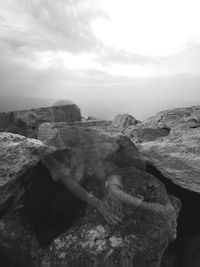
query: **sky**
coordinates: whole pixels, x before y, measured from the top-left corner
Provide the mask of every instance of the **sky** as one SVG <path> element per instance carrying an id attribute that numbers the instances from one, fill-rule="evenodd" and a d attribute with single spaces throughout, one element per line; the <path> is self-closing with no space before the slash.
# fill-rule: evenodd
<path id="1" fill-rule="evenodd" d="M 200 104 L 200 19 L 199 12 L 200 4 L 199 0 L 80 0 L 0 0 L 0 112 L 5 111 L 52 105 L 57 100 L 68 99 L 81 107 L 82 115 L 86 117 L 90 115 L 104 119 L 112 119 L 117 113 L 129 113 L 138 119 L 144 119 L 153 115 L 159 111 L 167 109 Z"/>

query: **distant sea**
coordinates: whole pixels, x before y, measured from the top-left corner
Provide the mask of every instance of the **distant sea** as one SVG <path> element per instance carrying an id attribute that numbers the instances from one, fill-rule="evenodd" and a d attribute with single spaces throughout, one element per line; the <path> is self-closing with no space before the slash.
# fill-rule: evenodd
<path id="1" fill-rule="evenodd" d="M 50 99 L 41 98 L 21 97 L 0 97 L 0 112 L 4 112 L 20 110 L 36 108 L 43 107 L 52 106 L 55 101 L 56 100 Z"/>

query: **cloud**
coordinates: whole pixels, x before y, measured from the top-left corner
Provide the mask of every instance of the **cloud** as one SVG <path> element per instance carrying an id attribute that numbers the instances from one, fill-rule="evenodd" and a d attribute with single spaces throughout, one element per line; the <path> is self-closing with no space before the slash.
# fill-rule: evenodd
<path id="1" fill-rule="evenodd" d="M 84 55 L 96 50 L 99 42 L 93 33 L 90 26 L 90 22 L 100 16 L 106 16 L 98 3 L 91 0 L 47 0 L 43 1 L 33 0 L 25 1 L 27 0 L 9 0 L 0 2 L 0 75 L 1 83 L 0 92 L 1 96 L 10 95 L 32 96 L 34 90 L 34 95 L 45 95 L 44 91 L 49 81 L 59 79 L 63 80 L 68 78 L 70 83 L 72 78 L 77 81 L 78 79 L 83 80 L 81 75 L 70 70 L 68 67 L 76 69 L 76 65 L 80 68 L 93 68 L 96 63 Z M 82 58 L 82 67 L 79 59 Z"/>
<path id="2" fill-rule="evenodd" d="M 58 1 L 50 0 L 43 1 L 33 0 L 28 1 L 24 0 L 19 1 L 15 0 L 9 0 L 1 4 L 3 9 L 3 11 L 0 18 L 2 31 L 1 39 L 9 44 L 11 49 L 23 49 L 38 50 L 42 51 L 47 50 L 60 50 L 74 53 L 78 53 L 82 51 L 87 51 L 95 48 L 97 42 L 98 42 L 91 29 L 90 24 L 91 21 L 99 16 L 105 16 L 104 12 L 98 9 L 99 5 L 91 5 L 92 1 L 84 0 L 75 0 L 71 1 L 59 0 Z"/>
<path id="3" fill-rule="evenodd" d="M 103 65 L 107 65 L 111 63 L 121 64 L 128 65 L 136 65 L 134 64 L 140 65 L 144 65 L 148 63 L 154 63 L 158 61 L 159 59 L 158 57 L 154 57 L 143 55 L 136 54 L 130 53 L 118 48 L 109 46 L 104 44 L 105 45 L 101 45 L 98 52 L 98 56 L 97 60 Z"/>
<path id="4" fill-rule="evenodd" d="M 190 40 L 184 44 L 184 48 L 176 54 L 170 57 L 167 57 L 163 59 L 163 65 L 164 65 L 174 73 L 178 73 L 195 75 L 199 75 L 200 73 L 200 42 L 197 40 Z"/>
<path id="5" fill-rule="evenodd" d="M 51 68 L 62 71 L 77 70 L 88 70 L 92 69 L 109 74 L 113 77 L 120 76 L 135 78 L 139 77 L 167 75 L 173 75 L 181 72 L 197 70 L 198 61 L 190 55 L 198 53 L 198 47 L 188 47 L 185 51 L 167 56 L 153 56 L 131 53 L 116 47 L 109 46 L 103 43 L 96 37 L 93 26 L 93 22 L 103 18 L 109 21 L 109 16 L 103 9 L 99 0 L 94 1 L 92 0 L 60 0 L 56 1 L 52 0 L 41 1 L 35 0 L 8 0 L 0 3 L 1 9 L 0 21 L 1 25 L 0 42 L 0 52 L 1 68 L 9 70 L 9 64 L 11 69 L 16 67 L 18 75 L 20 69 L 25 69 L 35 72 L 35 69 L 47 69 Z M 190 61 L 188 65 L 196 65 L 189 68 L 185 62 Z M 129 38 L 134 38 L 132 33 Z M 123 29 L 129 32 L 130 29 Z"/>

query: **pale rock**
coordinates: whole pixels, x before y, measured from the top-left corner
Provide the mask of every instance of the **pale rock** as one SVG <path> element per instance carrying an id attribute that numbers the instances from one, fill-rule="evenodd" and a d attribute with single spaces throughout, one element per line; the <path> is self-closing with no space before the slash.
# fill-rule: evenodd
<path id="1" fill-rule="evenodd" d="M 126 133 L 137 145 L 144 159 L 154 166 L 167 178 L 168 178 L 176 184 L 182 187 L 195 192 L 200 192 L 200 106 L 194 106 L 192 107 L 168 110 L 160 112 L 151 118 L 146 120 L 140 125 L 136 126 L 131 136 L 127 133 Z M 157 135 L 156 138 L 145 138 L 148 134 L 149 128 L 153 132 L 161 133 L 162 130 L 163 135 Z M 138 140 L 138 132 L 142 128 L 144 132 L 143 137 L 141 134 Z"/>
<path id="2" fill-rule="evenodd" d="M 117 128 L 119 132 L 123 132 L 124 130 L 130 126 L 137 124 L 139 121 L 137 120 L 129 114 L 125 113 L 126 114 L 120 114 L 116 115 L 116 116 L 112 122 L 112 125 L 116 128 Z"/>

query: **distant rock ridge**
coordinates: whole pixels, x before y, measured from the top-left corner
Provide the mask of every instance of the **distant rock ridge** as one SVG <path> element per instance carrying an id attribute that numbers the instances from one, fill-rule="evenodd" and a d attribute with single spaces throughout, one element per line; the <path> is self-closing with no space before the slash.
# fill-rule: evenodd
<path id="1" fill-rule="evenodd" d="M 43 107 L 35 109 L 15 111 L 4 113 L 0 113 L 0 131 L 5 131 L 24 135 L 25 136 L 36 138 L 37 136 L 37 130 L 40 124 L 47 122 L 72 122 L 81 120 L 81 113 L 79 108 L 74 104 L 65 105 L 48 107 Z"/>

